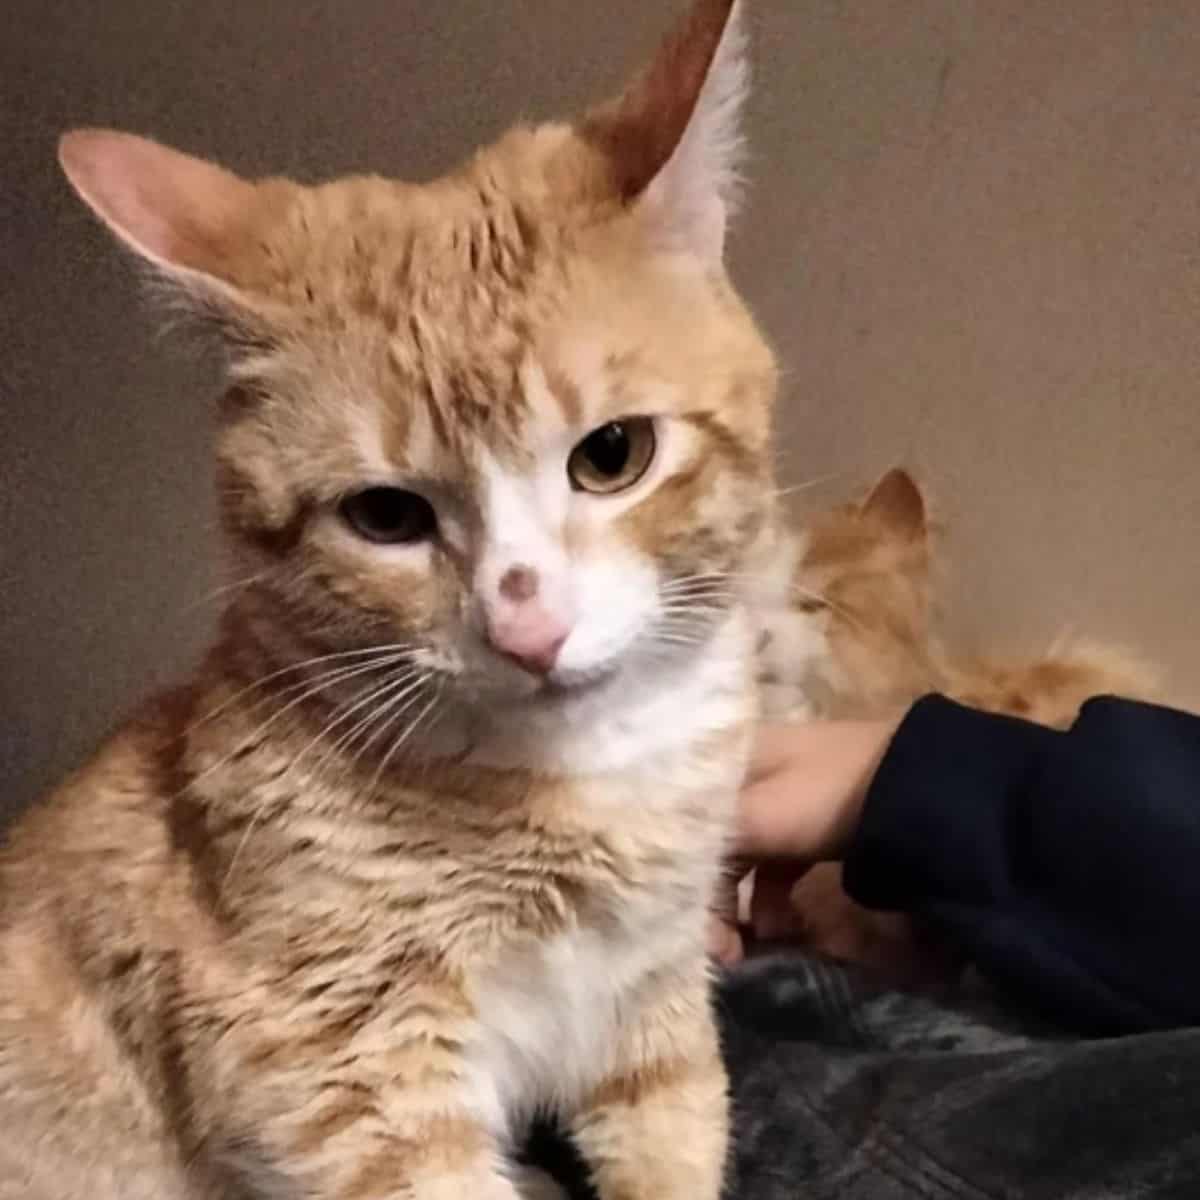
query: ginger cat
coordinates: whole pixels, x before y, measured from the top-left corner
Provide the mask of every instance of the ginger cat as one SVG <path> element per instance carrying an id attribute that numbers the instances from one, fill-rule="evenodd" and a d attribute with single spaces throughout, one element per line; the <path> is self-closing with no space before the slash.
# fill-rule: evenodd
<path id="1" fill-rule="evenodd" d="M 1063 642 L 1037 658 L 1010 660 L 952 653 L 937 628 L 934 587 L 934 539 L 925 496 L 909 472 L 895 468 L 883 476 L 864 499 L 812 516 L 777 544 L 772 588 L 784 602 L 771 607 L 760 640 L 760 680 L 767 716 L 777 719 L 868 718 L 900 711 L 921 695 L 936 691 L 980 709 L 1017 716 L 1058 728 L 1070 726 L 1085 700 L 1104 693 L 1151 699 L 1158 689 L 1157 672 L 1122 651 L 1085 642 Z M 763 875 L 763 887 L 787 886 L 792 914 L 774 913 L 776 928 L 829 955 L 873 967 L 899 984 L 942 984 L 957 974 L 956 958 L 903 915 L 871 912 L 856 905 L 842 890 L 840 865 L 819 863 L 795 883 Z"/>
<path id="2" fill-rule="evenodd" d="M 218 416 L 216 455 L 223 531 L 240 586 L 222 620 L 219 639 L 188 686 L 155 701 L 15 828 L 0 865 L 0 1196 L 7 1200 L 201 1200 L 291 1197 L 319 1200 L 514 1200 L 514 1149 L 534 1112 L 556 1113 L 571 1130 L 604 1200 L 717 1200 L 727 1145 L 726 1085 L 710 1005 L 704 927 L 757 704 L 744 568 L 771 514 L 774 360 L 721 266 L 744 81 L 744 39 L 733 0 L 702 0 L 625 94 L 576 123 L 516 129 L 448 177 L 420 186 L 361 176 L 307 188 L 283 179 L 248 180 L 131 134 L 79 130 L 61 140 L 62 168 L 94 212 L 224 343 L 230 388 Z"/>

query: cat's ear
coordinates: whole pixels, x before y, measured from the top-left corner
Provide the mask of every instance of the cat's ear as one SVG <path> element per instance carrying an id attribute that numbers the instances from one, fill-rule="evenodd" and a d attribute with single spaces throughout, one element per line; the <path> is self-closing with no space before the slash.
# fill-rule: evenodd
<path id="1" fill-rule="evenodd" d="M 657 55 L 617 100 L 591 114 L 582 131 L 607 154 L 622 200 L 638 206 L 657 238 L 716 262 L 722 257 L 728 219 L 737 199 L 742 141 L 740 118 L 748 83 L 747 44 L 743 0 L 696 0 L 690 13 L 664 41 Z"/>
<path id="2" fill-rule="evenodd" d="M 58 158 L 64 172 L 79 196 L 121 241 L 159 270 L 186 287 L 229 293 L 234 291 L 234 265 L 248 237 L 258 188 L 227 170 L 142 137 L 110 130 L 82 129 L 66 133 L 59 141 Z"/>
<path id="3" fill-rule="evenodd" d="M 879 518 L 887 528 L 913 542 L 924 541 L 928 535 L 928 510 L 924 494 L 910 472 L 898 467 L 890 470 L 880 478 L 861 505 L 862 512 Z"/>

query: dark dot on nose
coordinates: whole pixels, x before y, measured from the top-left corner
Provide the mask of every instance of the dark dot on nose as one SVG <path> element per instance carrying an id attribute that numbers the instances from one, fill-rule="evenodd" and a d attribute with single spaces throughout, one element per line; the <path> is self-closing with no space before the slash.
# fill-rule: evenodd
<path id="1" fill-rule="evenodd" d="M 500 595 L 513 602 L 523 602 L 531 599 L 537 594 L 539 582 L 536 570 L 530 566 L 519 564 L 508 569 L 501 578 L 499 585 Z"/>

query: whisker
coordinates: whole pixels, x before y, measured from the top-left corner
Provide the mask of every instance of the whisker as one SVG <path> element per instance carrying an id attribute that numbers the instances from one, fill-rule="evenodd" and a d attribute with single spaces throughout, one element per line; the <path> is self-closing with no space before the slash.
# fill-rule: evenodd
<path id="1" fill-rule="evenodd" d="M 691 593 L 681 596 L 668 598 L 666 602 L 660 605 L 661 612 L 687 611 L 693 607 L 715 611 L 721 611 L 740 598 L 734 593 L 721 591 L 709 590 L 704 592 Z"/>
<path id="2" fill-rule="evenodd" d="M 740 583 L 760 581 L 763 575 L 759 572 L 737 571 L 712 571 L 699 573 L 664 582 L 660 588 L 660 594 L 668 595 L 674 592 L 702 582 Z"/>
<path id="3" fill-rule="evenodd" d="M 412 672 L 402 674 L 397 678 L 389 678 L 379 686 L 369 687 L 365 694 L 353 701 L 337 706 L 333 713 L 342 713 L 323 726 L 294 758 L 283 778 L 286 778 L 315 746 L 365 707 L 397 687 L 401 687 L 412 679 Z M 314 774 L 331 753 L 335 753 L 342 739 L 338 738 L 313 769 Z M 375 714 L 368 714 L 368 722 Z M 351 733 L 358 729 L 357 724 Z"/>
<path id="4" fill-rule="evenodd" d="M 407 728 L 393 743 L 377 768 L 368 791 L 373 792 L 386 767 L 403 744 L 410 738 L 426 715 L 441 698 L 441 688 L 421 710 Z"/>
<path id="5" fill-rule="evenodd" d="M 424 674 L 417 670 L 406 673 L 388 681 L 383 687 L 375 689 L 351 708 L 342 721 L 358 710 L 374 701 L 380 702 L 334 742 L 313 766 L 313 774 L 319 773 L 329 761 L 348 750 L 358 736 L 377 722 L 397 703 L 420 689 L 425 680 Z M 378 735 L 378 730 L 360 748 L 355 757 L 359 757 Z M 334 726 L 328 726 L 318 737 L 325 737 Z"/>
<path id="6" fill-rule="evenodd" d="M 206 768 L 186 784 L 180 794 L 195 786 L 208 776 L 228 763 L 256 740 L 286 714 L 311 697 L 327 689 L 335 683 L 389 665 L 389 662 L 372 662 L 342 669 L 324 675 L 320 682 L 311 687 L 276 711 L 236 745 L 230 752 L 215 763 Z M 310 681 L 305 681 L 299 686 L 306 686 Z M 397 660 L 405 656 L 398 656 Z"/>
<path id="7" fill-rule="evenodd" d="M 680 597 L 685 597 L 698 593 L 711 592 L 735 597 L 740 594 L 737 590 L 731 587 L 726 580 L 720 579 L 694 581 L 685 587 L 679 587 L 661 591 L 660 596 L 669 599 Z"/>
<path id="8" fill-rule="evenodd" d="M 182 610 L 182 615 L 189 615 L 199 608 L 205 607 L 213 603 L 217 600 L 233 592 L 247 589 L 267 577 L 268 572 L 262 571 L 248 577 L 219 585 L 199 598 L 188 603 Z"/>
<path id="9" fill-rule="evenodd" d="M 811 489 L 844 477 L 848 472 L 844 470 L 827 473 L 810 478 L 800 483 L 776 490 L 770 494 L 777 498 L 782 497 Z"/>
<path id="10" fill-rule="evenodd" d="M 670 632 L 662 630 L 657 630 L 653 633 L 653 637 L 656 642 L 687 646 L 694 646 L 702 643 L 707 639 L 702 634 L 688 635 L 679 631 Z"/>
<path id="11" fill-rule="evenodd" d="M 384 733 L 391 723 L 403 716 L 410 706 L 419 699 L 419 692 L 429 681 L 430 676 L 426 673 L 410 687 L 405 689 L 397 695 L 390 698 L 382 708 L 379 715 L 387 717 L 362 745 L 352 761 L 352 767 Z M 397 703 L 401 705 L 398 711 L 391 711 Z"/>
<path id="12" fill-rule="evenodd" d="M 721 614 L 719 609 L 709 613 L 697 613 L 675 614 L 660 618 L 654 622 L 654 628 L 669 632 L 674 631 L 702 631 L 707 635 L 712 632 Z"/>
<path id="13" fill-rule="evenodd" d="M 748 572 L 703 572 L 666 582 L 660 589 L 661 610 L 664 615 L 675 615 L 684 610 L 688 604 L 719 600 L 732 603 L 741 598 L 736 592 L 721 588 L 719 584 L 740 581 L 756 582 L 761 576 Z M 790 586 L 797 595 L 805 597 L 838 614 L 857 629 L 862 629 L 861 622 L 850 612 L 822 593 L 793 582 Z M 829 477 L 821 477 L 802 486 L 814 485 Z"/>
<path id="14" fill-rule="evenodd" d="M 284 675 L 307 669 L 318 664 L 351 658 L 360 658 L 373 655 L 381 657 L 392 654 L 409 654 L 413 650 L 400 643 L 395 643 L 344 651 L 317 656 L 278 669 L 252 682 L 239 690 L 215 708 L 198 719 L 185 729 L 184 734 L 192 732 L 220 714 L 247 694 Z"/>
<path id="15" fill-rule="evenodd" d="M 421 701 L 422 693 L 420 686 L 406 690 L 402 697 L 393 698 L 393 702 L 401 701 L 399 707 L 388 713 L 386 718 L 372 734 L 368 742 L 361 747 L 347 766 L 346 775 L 351 774 L 369 747 L 397 725 L 410 710 Z M 377 786 L 381 773 L 392 753 L 391 749 L 377 766 L 367 790 L 368 795 L 373 794 Z"/>
<path id="16" fill-rule="evenodd" d="M 710 581 L 724 582 L 737 576 L 733 573 L 722 571 L 710 571 L 697 573 L 666 581 L 660 589 L 661 593 L 667 594 L 682 587 Z"/>
<path id="17" fill-rule="evenodd" d="M 222 882 L 222 891 L 226 888 L 233 877 L 240 857 L 267 809 L 269 804 L 264 801 L 255 810 L 234 851 Z M 283 781 L 293 772 L 300 761 L 325 734 L 347 717 L 344 716 L 332 724 L 324 727 L 293 759 L 281 777 Z M 360 707 L 382 692 L 397 685 L 398 681 L 390 680 L 381 687 L 370 690 L 366 698 L 361 700 L 351 708 L 351 714 Z"/>
<path id="18" fill-rule="evenodd" d="M 399 661 L 403 661 L 403 656 L 397 655 L 339 665 L 285 684 L 269 695 L 260 697 L 250 703 L 248 711 L 254 712 L 275 701 L 283 699 L 310 688 L 319 690 L 372 671 L 390 666 Z"/>
<path id="19" fill-rule="evenodd" d="M 686 589 L 676 589 L 670 592 L 660 592 L 659 599 L 664 606 L 677 603 L 686 603 L 711 599 L 724 601 L 728 604 L 736 603 L 744 598 L 741 593 L 721 583 L 713 582 L 693 585 Z"/>
<path id="20" fill-rule="evenodd" d="M 694 609 L 706 611 L 726 611 L 732 603 L 739 599 L 736 593 L 720 590 L 710 589 L 703 591 L 670 597 L 659 604 L 659 610 L 663 612 L 688 611 Z"/>

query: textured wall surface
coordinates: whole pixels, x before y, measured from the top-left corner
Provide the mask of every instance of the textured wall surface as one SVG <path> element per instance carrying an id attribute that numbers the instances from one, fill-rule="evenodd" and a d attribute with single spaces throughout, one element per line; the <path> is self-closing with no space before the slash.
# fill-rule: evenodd
<path id="1" fill-rule="evenodd" d="M 933 485 L 951 532 L 951 613 L 965 632 L 1020 645 L 1072 627 L 1137 645 L 1171 663 L 1178 697 L 1200 700 L 1200 640 L 1192 633 L 1200 567 L 1195 535 L 1200 505 L 1200 87 L 1200 7 L 1191 0 L 1055 0 L 756 0 L 757 88 L 750 111 L 753 194 L 733 246 L 734 268 L 788 365 L 783 415 L 785 483 L 838 473 L 805 496 L 829 500 L 898 459 L 916 466 Z M 205 453 L 212 380 L 155 338 L 129 269 L 57 177 L 54 137 L 71 124 L 111 124 L 151 134 L 243 170 L 313 177 L 362 168 L 422 178 L 449 165 L 516 115 L 553 115 L 606 92 L 648 47 L 676 5 L 668 0 L 438 0 L 105 0 L 7 0 L 0 26 L 0 798 L 16 805 L 76 763 L 140 693 L 186 668 L 212 621 L 211 506 Z"/>

